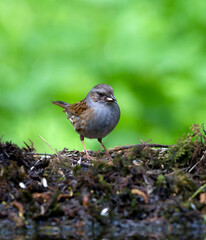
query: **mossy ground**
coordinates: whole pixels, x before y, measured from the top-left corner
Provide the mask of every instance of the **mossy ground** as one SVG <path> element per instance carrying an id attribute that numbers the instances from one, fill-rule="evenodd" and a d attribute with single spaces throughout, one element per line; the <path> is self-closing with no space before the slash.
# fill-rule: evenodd
<path id="1" fill-rule="evenodd" d="M 108 229 L 121 232 L 125 229 L 136 234 L 135 228 L 140 233 L 140 229 L 154 226 L 167 232 L 172 232 L 174 228 L 190 229 L 194 228 L 202 233 L 205 226 L 204 221 L 206 210 L 206 189 L 204 185 L 206 181 L 206 136 L 203 126 L 193 125 L 190 133 L 178 140 L 177 144 L 164 148 L 154 148 L 147 144 L 140 144 L 130 148 L 118 147 L 109 151 L 114 161 L 107 161 L 103 152 L 90 152 L 96 157 L 96 161 L 89 161 L 84 157 L 84 153 L 77 151 L 69 151 L 65 149 L 54 155 L 37 155 L 32 144 L 21 149 L 10 142 L 0 142 L 0 223 L 1 227 L 12 229 L 38 229 L 39 234 L 46 235 L 53 234 L 63 238 L 63 236 L 86 236 L 90 238 L 103 230 Z"/>

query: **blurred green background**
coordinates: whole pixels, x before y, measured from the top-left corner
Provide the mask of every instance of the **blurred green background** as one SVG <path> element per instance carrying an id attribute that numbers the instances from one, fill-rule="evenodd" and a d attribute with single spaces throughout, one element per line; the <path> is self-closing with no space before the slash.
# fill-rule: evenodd
<path id="1" fill-rule="evenodd" d="M 52 147 L 60 150 L 66 147 L 70 149 L 83 149 L 78 136 L 60 108 L 49 102 L 53 100 L 60 100 L 73 103 L 83 99 L 91 88 L 98 83 L 105 83 L 112 86 L 121 109 L 121 119 L 115 130 L 103 140 L 107 147 L 137 143 L 139 137 L 143 141 L 152 138 L 152 142 L 166 144 L 173 144 L 194 123 L 200 123 L 206 122 L 206 6 L 203 0 L 176 0 L 84 0 L 8 0 L 0 2 L 0 135 L 4 134 L 4 141 L 11 140 L 21 146 L 31 138 L 38 152 L 51 152 L 47 145 L 40 139 L 39 135 L 46 139 Z M 95 150 L 99 148 L 99 143 L 94 140 L 86 140 L 86 147 Z"/>

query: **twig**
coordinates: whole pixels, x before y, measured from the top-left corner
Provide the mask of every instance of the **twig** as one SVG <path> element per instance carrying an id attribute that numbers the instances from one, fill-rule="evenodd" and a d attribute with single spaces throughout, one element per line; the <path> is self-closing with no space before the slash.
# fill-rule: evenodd
<path id="1" fill-rule="evenodd" d="M 35 153 L 29 152 L 24 154 L 29 155 L 40 155 L 53 156 L 55 154 L 42 153 Z"/>
<path id="2" fill-rule="evenodd" d="M 40 155 L 47 156 L 54 156 L 55 154 L 40 153 L 34 153 L 30 152 L 28 153 L 24 153 L 27 155 L 39 155 L 42 156 Z M 88 163 L 82 163 L 82 162 L 78 165 L 86 167 L 90 167 L 92 165 Z M 69 161 L 74 163 L 77 164 L 78 164 L 78 161 L 80 160 L 70 159 L 69 160 Z M 43 160 L 39 160 L 33 165 L 33 167 L 31 169 L 32 171 L 34 167 L 41 161 Z M 62 155 L 58 155 L 59 157 Z"/>
<path id="3" fill-rule="evenodd" d="M 9 160 L 10 156 L 3 148 L 2 148 L 3 153 L 4 153 Z"/>
<path id="4" fill-rule="evenodd" d="M 24 140 L 24 143 L 29 150 L 31 151 L 30 147 Z"/>
<path id="5" fill-rule="evenodd" d="M 168 148 L 172 146 L 173 145 L 154 144 L 156 143 L 152 144 L 144 143 L 142 144 L 134 144 L 132 145 L 122 146 L 112 149 L 109 150 L 109 152 L 123 150 L 135 147 L 142 147 L 146 146 L 150 147 L 163 148 Z"/>
<path id="6" fill-rule="evenodd" d="M 0 138 L 0 142 L 3 138 L 4 136 L 4 133 L 3 133 Z"/>
<path id="7" fill-rule="evenodd" d="M 151 141 L 153 140 L 151 139 L 147 140 L 144 142 L 139 138 L 137 138 L 140 143 L 142 144 L 146 144 Z"/>
<path id="8" fill-rule="evenodd" d="M 206 131 L 204 127 L 204 123 L 203 122 L 202 126 L 204 134 L 206 135 Z"/>
<path id="9" fill-rule="evenodd" d="M 58 154 L 57 151 L 54 150 L 50 145 L 43 137 L 39 136 L 49 147 L 49 148 L 57 154 Z"/>
<path id="10" fill-rule="evenodd" d="M 24 140 L 24 143 L 29 151 L 30 151 L 34 150 L 33 143 L 30 139 L 29 140 L 31 144 L 30 147 Z"/>
<path id="11" fill-rule="evenodd" d="M 206 183 L 200 187 L 188 200 L 189 201 L 190 201 L 194 198 L 200 193 L 201 193 L 204 188 L 206 187 Z"/>
<path id="12" fill-rule="evenodd" d="M 205 159 L 206 155 L 206 149 L 203 153 L 203 154 L 200 160 L 190 168 L 188 172 L 190 173 L 199 163 Z"/>

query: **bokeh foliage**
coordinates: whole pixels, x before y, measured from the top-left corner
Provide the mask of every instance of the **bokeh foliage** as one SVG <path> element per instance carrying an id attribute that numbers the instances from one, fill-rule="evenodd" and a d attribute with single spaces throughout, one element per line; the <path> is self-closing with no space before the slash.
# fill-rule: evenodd
<path id="1" fill-rule="evenodd" d="M 32 140 L 38 151 L 49 152 L 50 150 L 38 136 L 42 136 L 55 148 L 59 150 L 64 147 L 82 149 L 81 143 L 78 136 L 60 109 L 50 103 L 51 100 L 60 100 L 72 103 L 81 100 L 92 87 L 99 83 L 110 84 L 113 88 L 122 113 L 119 125 L 104 141 L 107 147 L 136 143 L 138 137 L 144 141 L 150 138 L 155 142 L 167 144 L 173 144 L 194 123 L 201 123 L 206 121 L 206 103 L 205 99 L 206 79 L 206 11 L 205 2 L 201 0 L 140 0 L 136 1 L 120 0 L 28 0 L 8 0 L 0 2 L 0 135 L 4 133 L 4 140 L 10 140 L 21 145 L 23 141 Z M 95 140 L 87 140 L 86 145 L 90 148 L 97 149 L 99 145 Z"/>

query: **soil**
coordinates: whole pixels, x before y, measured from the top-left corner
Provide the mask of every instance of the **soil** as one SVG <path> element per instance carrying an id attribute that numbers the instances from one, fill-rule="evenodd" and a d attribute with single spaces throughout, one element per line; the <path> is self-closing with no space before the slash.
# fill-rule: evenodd
<path id="1" fill-rule="evenodd" d="M 58 239 L 100 239 L 104 238 L 113 239 L 126 239 L 125 235 L 131 239 L 164 239 L 171 235 L 177 239 L 179 235 L 183 239 L 204 239 L 205 232 L 206 196 L 206 137 L 204 126 L 193 125 L 190 132 L 177 141 L 175 145 L 167 146 L 145 143 L 129 146 L 121 146 L 110 150 L 110 154 L 113 160 L 108 160 L 105 152 L 89 152 L 91 156 L 95 157 L 95 160 L 88 160 L 83 152 L 75 151 L 70 151 L 66 148 L 54 154 L 46 154 L 36 153 L 32 141 L 21 148 L 11 142 L 0 141 L 0 237 L 5 236 L 9 237 L 24 234 L 29 239 L 40 239 L 46 237 Z"/>

